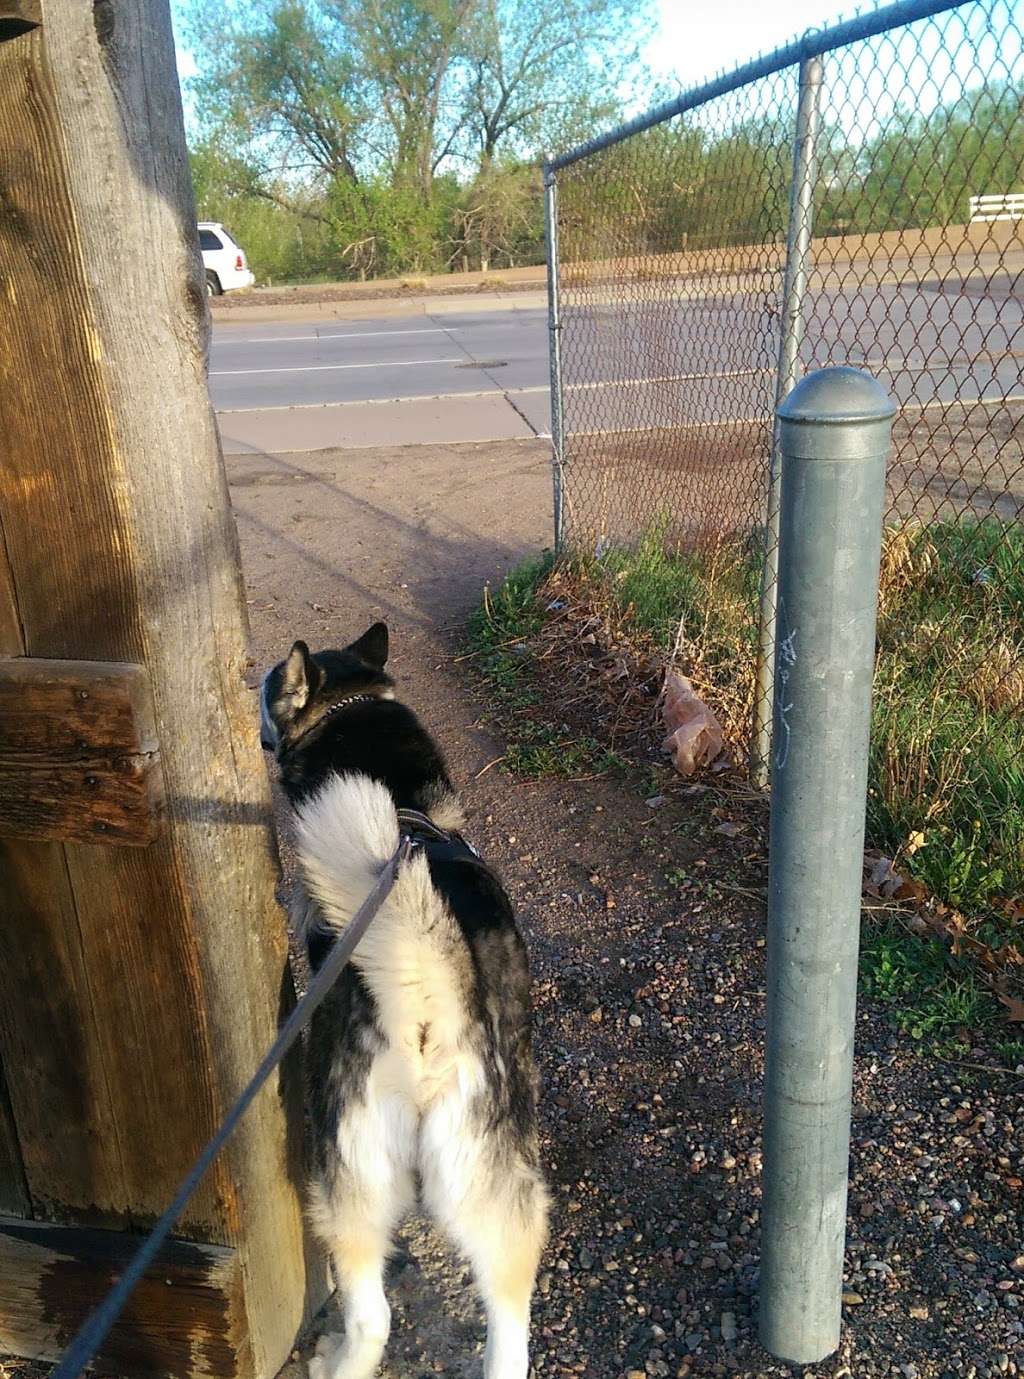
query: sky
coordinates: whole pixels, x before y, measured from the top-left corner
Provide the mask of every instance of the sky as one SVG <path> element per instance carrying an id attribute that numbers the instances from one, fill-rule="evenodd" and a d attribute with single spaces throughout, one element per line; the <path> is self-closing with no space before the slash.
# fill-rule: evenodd
<path id="1" fill-rule="evenodd" d="M 824 27 L 850 14 L 832 0 L 720 0 L 716 5 L 705 0 L 658 0 L 659 29 L 645 56 L 655 76 L 684 88 L 701 84 L 719 71 L 733 68 L 798 36 L 810 27 Z"/>
<path id="2" fill-rule="evenodd" d="M 704 0 L 658 0 L 658 30 L 644 57 L 658 81 L 676 84 L 683 88 L 700 83 L 719 70 L 731 68 L 794 37 L 813 25 L 820 27 L 842 16 L 836 0 L 720 0 L 716 5 Z M 195 65 L 191 55 L 178 46 L 178 65 L 181 78 L 195 74 Z"/>
<path id="3" fill-rule="evenodd" d="M 973 4 L 909 30 L 898 30 L 887 52 L 887 63 L 864 72 L 860 46 L 831 55 L 828 76 L 836 93 L 846 88 L 850 98 L 833 113 L 839 122 L 864 136 L 912 91 L 917 109 L 923 114 L 940 102 L 954 99 L 979 80 L 980 72 L 1020 73 L 1024 58 L 1021 35 L 1024 30 L 1024 0 L 989 0 L 989 4 Z M 661 96 L 688 89 L 776 48 L 812 28 L 825 28 L 855 14 L 881 8 L 886 0 L 727 0 L 656 0 L 658 28 L 643 56 Z M 195 73 L 195 64 L 188 52 L 179 48 L 178 65 L 182 79 Z M 640 95 L 634 104 L 624 92 L 629 115 L 639 114 L 650 101 Z M 994 13 L 995 33 L 986 30 L 988 10 Z M 175 9 L 183 8 L 189 0 L 171 0 Z M 1014 18 L 1016 29 L 1006 27 L 1008 11 Z M 186 114 L 191 102 L 185 92 Z M 969 30 L 972 42 L 962 41 Z"/>

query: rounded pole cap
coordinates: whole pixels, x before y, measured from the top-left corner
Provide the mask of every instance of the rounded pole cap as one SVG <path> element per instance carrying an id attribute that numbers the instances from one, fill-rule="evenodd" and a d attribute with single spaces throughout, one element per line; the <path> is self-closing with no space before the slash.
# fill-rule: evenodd
<path id="1" fill-rule="evenodd" d="M 828 460 L 870 458 L 888 450 L 892 420 L 898 409 L 890 394 L 870 373 L 850 367 L 834 367 L 817 371 L 807 376 L 793 388 L 778 408 L 783 452 L 801 458 Z"/>
<path id="2" fill-rule="evenodd" d="M 897 410 L 896 404 L 883 386 L 867 371 L 844 366 L 819 370 L 803 378 L 790 392 L 779 407 L 779 417 L 789 422 L 839 424 L 886 420 L 894 416 Z"/>

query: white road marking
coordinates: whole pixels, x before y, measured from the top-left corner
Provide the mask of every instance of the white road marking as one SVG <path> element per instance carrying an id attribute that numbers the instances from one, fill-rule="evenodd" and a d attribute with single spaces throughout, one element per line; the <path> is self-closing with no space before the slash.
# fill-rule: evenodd
<path id="1" fill-rule="evenodd" d="M 285 410 L 315 410 L 360 407 L 376 407 L 407 403 L 489 398 L 516 397 L 526 394 L 548 393 L 550 385 L 542 385 L 509 390 L 484 390 L 465 392 L 409 395 L 378 399 L 352 399 L 333 402 L 295 403 L 256 407 L 234 408 L 217 408 L 217 415 Z"/>
<path id="2" fill-rule="evenodd" d="M 286 337 L 214 337 L 213 346 L 247 343 L 273 344 L 298 341 L 309 342 L 316 342 L 320 340 L 376 338 L 383 336 L 435 333 L 448 333 L 444 328 L 411 328 L 405 329 L 382 331 L 370 331 L 309 335 Z"/>
<path id="3" fill-rule="evenodd" d="M 314 366 L 293 366 L 232 370 L 212 370 L 209 376 L 232 376 L 292 372 L 332 371 L 372 368 L 385 369 L 462 362 L 462 356 L 450 358 L 409 360 L 401 361 L 384 361 Z"/>

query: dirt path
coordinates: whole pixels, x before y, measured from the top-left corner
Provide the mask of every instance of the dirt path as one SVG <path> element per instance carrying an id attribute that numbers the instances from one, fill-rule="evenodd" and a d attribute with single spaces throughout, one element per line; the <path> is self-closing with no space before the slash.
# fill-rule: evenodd
<path id="1" fill-rule="evenodd" d="M 547 446 L 527 443 L 236 458 L 228 462 L 259 666 L 282 655 L 297 635 L 317 646 L 346 641 L 378 616 L 389 620 L 400 691 L 436 731 L 464 793 L 471 838 L 505 871 L 529 945 L 535 978 L 536 1044 L 543 1086 L 544 1156 L 557 1203 L 534 1312 L 535 1379 L 786 1375 L 756 1344 L 761 1068 L 764 1014 L 763 837 L 714 790 L 649 807 L 655 785 L 644 771 L 587 781 L 516 781 L 494 762 L 503 749 L 486 700 L 458 646 L 459 628 L 484 584 L 545 543 L 549 528 Z M 1024 1244 L 1022 1229 L 1024 1078 L 919 1057 L 869 1003 L 862 1003 L 858 1024 L 844 1339 L 837 1357 L 804 1373 L 841 1379 L 986 1379 L 1024 1373 Z M 420 1222 L 404 1231 L 389 1285 L 395 1321 L 384 1379 L 479 1379 L 483 1320 L 464 1271 Z M 3 1379 L 37 1379 L 44 1370 L 0 1361 Z M 289 1365 L 282 1379 L 305 1379 L 302 1361 Z"/>
<path id="2" fill-rule="evenodd" d="M 228 462 L 259 663 L 281 656 L 296 634 L 316 645 L 345 641 L 378 615 L 389 620 L 400 691 L 438 734 L 464 793 L 472 837 L 506 872 L 530 946 L 536 981 L 536 1040 L 544 1087 L 545 1154 L 558 1205 L 535 1310 L 535 1375 L 589 1377 L 783 1374 L 754 1341 L 760 1163 L 759 1118 L 763 994 L 763 843 L 749 822 L 735 839 L 716 832 L 730 806 L 712 792 L 651 809 L 645 773 L 588 781 L 516 782 L 494 761 L 503 751 L 485 698 L 459 648 L 460 627 L 483 586 L 549 539 L 547 446 L 530 443 L 247 457 Z M 917 1058 L 877 1011 L 864 1007 L 859 1018 L 845 1336 L 840 1354 L 813 1373 L 931 1379 L 1024 1373 L 1024 1244 L 1020 1241 L 1022 1082 Z M 390 1288 L 395 1314 L 386 1379 L 478 1378 L 483 1324 L 463 1272 L 431 1234 L 415 1223 L 404 1236 Z"/>

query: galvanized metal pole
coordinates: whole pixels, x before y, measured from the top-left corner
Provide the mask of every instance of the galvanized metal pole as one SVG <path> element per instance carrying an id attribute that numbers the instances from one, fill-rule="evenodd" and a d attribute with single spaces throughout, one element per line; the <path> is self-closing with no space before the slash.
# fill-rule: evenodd
<path id="1" fill-rule="evenodd" d="M 547 275 L 550 389 L 554 526 L 554 543 L 556 552 L 561 548 L 563 536 L 563 430 L 560 301 L 560 271 L 558 225 L 558 198 L 556 174 L 551 166 L 545 162 L 543 173 Z"/>
<path id="2" fill-rule="evenodd" d="M 882 387 L 865 372 L 842 368 L 819 371 L 799 383 L 779 409 L 782 468 L 780 570 L 772 778 L 760 1330 L 762 1342 L 774 1355 L 799 1364 L 816 1363 L 834 1350 L 839 1340 L 847 1187 L 850 1106 L 870 713 L 885 472 L 894 405 Z"/>
<path id="3" fill-rule="evenodd" d="M 823 69 L 820 56 L 801 61 L 781 324 L 781 336 L 775 400 L 776 409 L 793 388 L 799 375 L 799 356 L 804 333 L 804 309 L 813 225 L 814 191 L 817 173 L 817 144 L 820 127 L 820 103 Z M 751 773 L 754 783 L 764 788 L 768 783 L 771 744 L 777 584 L 778 570 L 779 497 L 781 484 L 781 460 L 776 422 L 771 456 L 760 608 L 759 644 L 756 680 L 754 738 L 751 756 Z"/>

